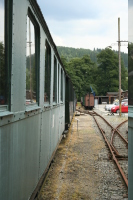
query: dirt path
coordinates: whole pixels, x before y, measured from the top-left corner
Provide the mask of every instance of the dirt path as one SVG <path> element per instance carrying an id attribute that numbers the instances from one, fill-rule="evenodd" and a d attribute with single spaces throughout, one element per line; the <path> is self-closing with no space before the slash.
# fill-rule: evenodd
<path id="1" fill-rule="evenodd" d="M 56 152 L 55 157 L 43 186 L 38 197 L 38 200 L 82 200 L 80 199 L 88 200 L 119 199 L 119 200 L 124 199 L 122 194 L 126 193 L 126 189 L 121 179 L 113 162 L 108 159 L 108 150 L 105 145 L 104 141 L 96 126 L 92 117 L 88 115 L 82 115 L 84 116 L 76 117 L 80 120 L 78 124 L 78 132 L 77 129 L 77 122 L 74 118 L 66 138 L 63 138 Z M 112 177 L 114 180 L 112 181 Z"/>

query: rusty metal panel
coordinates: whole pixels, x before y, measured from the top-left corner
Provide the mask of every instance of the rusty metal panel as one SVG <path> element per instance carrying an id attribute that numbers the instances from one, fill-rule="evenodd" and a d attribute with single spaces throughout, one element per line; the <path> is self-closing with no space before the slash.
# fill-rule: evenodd
<path id="1" fill-rule="evenodd" d="M 88 93 L 85 97 L 85 106 L 87 106 L 88 108 L 89 104 L 89 95 Z"/>
<path id="2" fill-rule="evenodd" d="M 40 119 L 39 115 L 37 115 L 32 117 L 1 127 L 0 128 L 0 162 L 0 181 L 0 195 L 0 199 L 8 200 L 9 199 L 15 199 L 13 200 L 22 199 L 28 199 L 36 186 L 38 181 L 39 160 L 40 138 Z"/>
<path id="3" fill-rule="evenodd" d="M 86 107 L 90 107 L 94 106 L 94 98 L 93 94 L 87 94 L 85 97 L 85 105 Z"/>
<path id="4" fill-rule="evenodd" d="M 89 102 L 89 106 L 93 107 L 94 105 L 94 98 L 93 94 L 90 94 Z"/>

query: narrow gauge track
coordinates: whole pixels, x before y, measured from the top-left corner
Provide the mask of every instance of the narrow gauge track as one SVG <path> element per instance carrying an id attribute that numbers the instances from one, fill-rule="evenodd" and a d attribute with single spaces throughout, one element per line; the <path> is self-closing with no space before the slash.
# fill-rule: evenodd
<path id="1" fill-rule="evenodd" d="M 102 134 L 105 141 L 109 149 L 111 154 L 111 158 L 113 159 L 116 164 L 121 175 L 128 189 L 128 166 L 128 147 L 127 130 L 124 134 L 124 132 L 119 130 L 128 120 L 126 120 L 121 123 L 115 128 L 103 117 L 94 111 L 82 111 L 86 113 L 86 114 L 90 114 L 94 119 L 99 129 Z M 77 110 L 80 112 L 81 112 L 81 110 Z M 102 123 L 101 121 L 102 118 Z"/>

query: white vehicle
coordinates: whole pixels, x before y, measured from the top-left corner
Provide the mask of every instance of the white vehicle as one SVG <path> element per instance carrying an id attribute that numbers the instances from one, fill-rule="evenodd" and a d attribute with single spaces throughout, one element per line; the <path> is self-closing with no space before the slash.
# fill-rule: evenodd
<path id="1" fill-rule="evenodd" d="M 116 105 L 119 105 L 119 101 L 115 102 L 117 101 L 113 102 L 113 104 L 108 104 L 105 106 L 105 110 L 110 111 L 112 110 L 110 109 Z"/>
<path id="2" fill-rule="evenodd" d="M 123 99 L 122 102 L 127 102 L 128 104 L 128 99 Z"/>

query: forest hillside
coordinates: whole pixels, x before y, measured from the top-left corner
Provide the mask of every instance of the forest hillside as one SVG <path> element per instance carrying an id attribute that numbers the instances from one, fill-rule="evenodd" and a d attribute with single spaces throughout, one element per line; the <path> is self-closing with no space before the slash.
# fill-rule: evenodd
<path id="1" fill-rule="evenodd" d="M 112 51 L 112 50 L 108 48 L 101 50 L 103 49 L 95 49 L 92 51 L 88 49 L 77 49 L 65 47 L 57 47 L 59 53 L 61 57 L 62 62 L 68 74 L 72 81 L 74 89 L 75 89 L 77 98 L 78 100 L 87 93 L 91 93 L 90 86 L 95 91 L 96 95 L 106 95 L 107 92 L 118 92 L 119 84 L 119 71 L 118 52 L 116 51 Z M 127 72 L 128 62 L 128 55 L 124 53 L 121 53 L 121 86 L 123 90 L 127 90 L 128 88 L 128 76 Z"/>
<path id="2" fill-rule="evenodd" d="M 89 49 L 78 48 L 66 47 L 61 46 L 57 46 L 58 51 L 60 55 L 60 56 L 64 56 L 65 57 L 67 61 L 69 61 L 73 58 L 80 58 L 84 56 L 85 55 L 89 55 L 91 60 L 92 60 L 92 61 L 97 63 L 97 55 L 103 50 L 101 49 L 97 49 L 99 48 L 95 49 L 95 47 L 93 51 Z M 121 52 L 121 56 L 123 60 L 124 64 L 125 67 L 128 68 L 128 55 L 127 53 Z M 117 54 L 118 54 L 118 51 L 113 51 Z"/>

